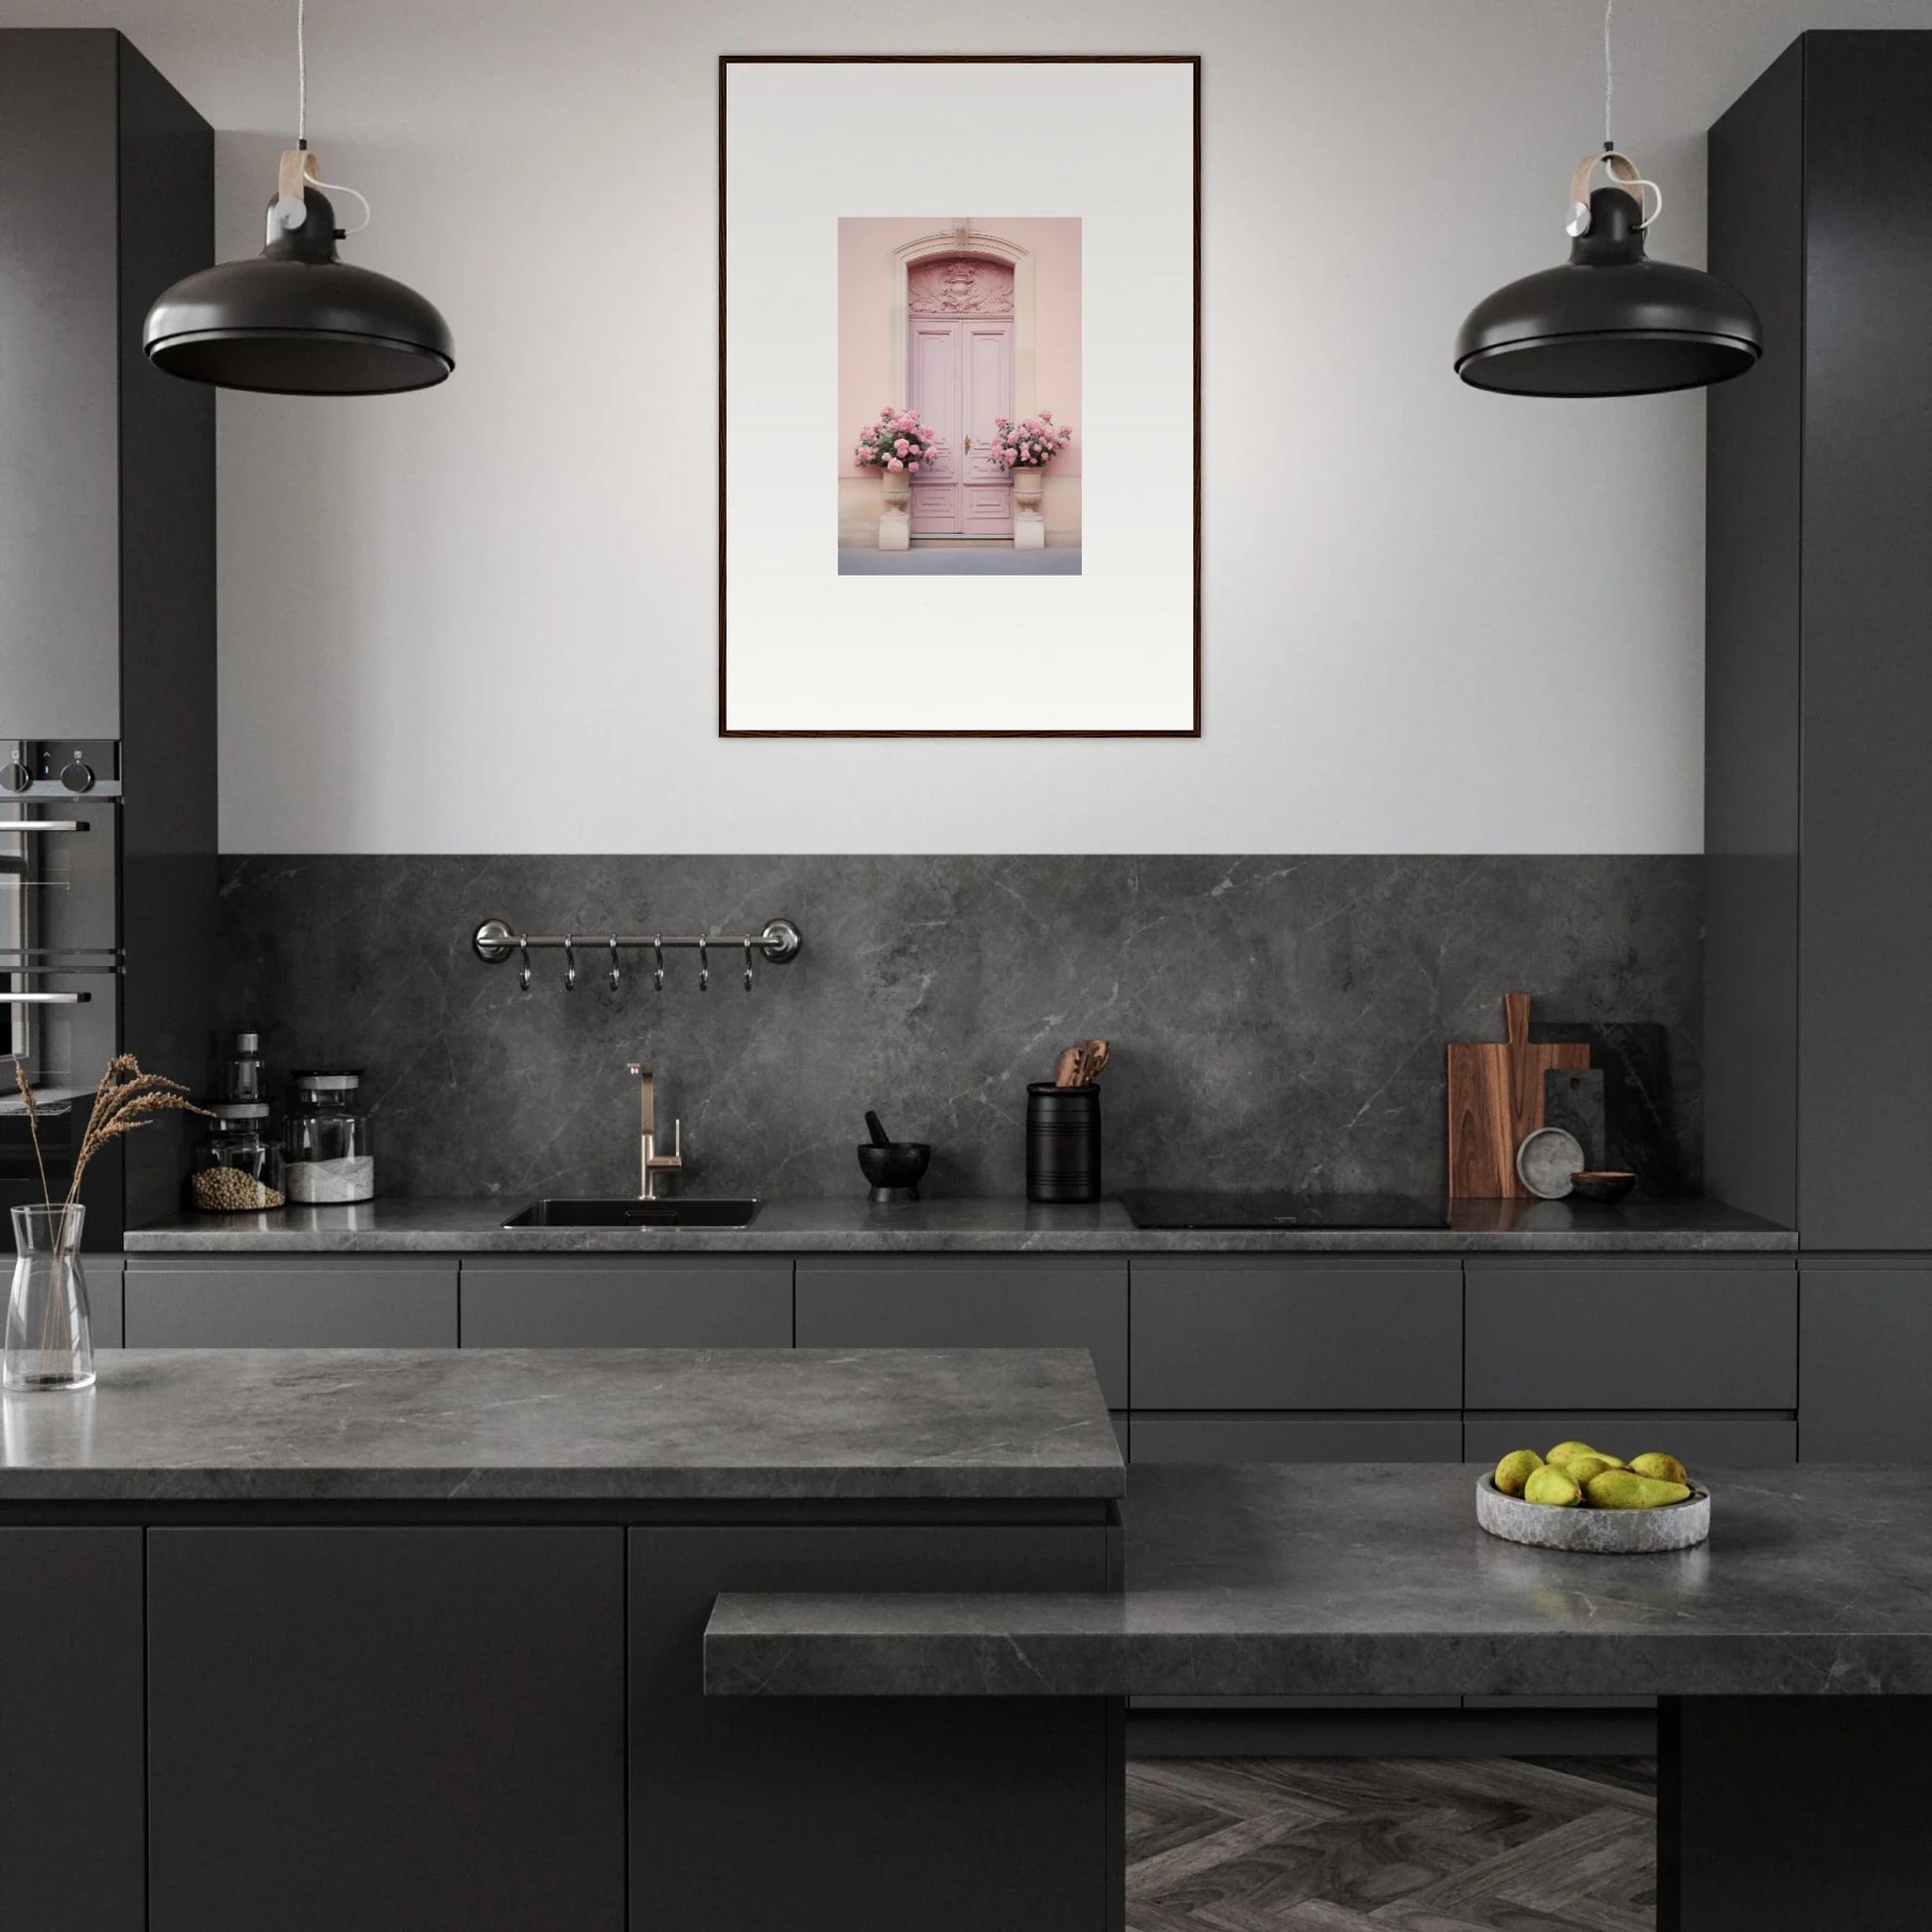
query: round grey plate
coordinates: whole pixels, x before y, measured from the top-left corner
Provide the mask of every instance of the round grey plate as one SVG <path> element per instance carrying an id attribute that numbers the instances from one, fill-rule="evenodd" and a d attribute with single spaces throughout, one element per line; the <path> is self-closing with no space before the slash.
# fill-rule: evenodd
<path id="1" fill-rule="evenodd" d="M 1534 1131 L 1524 1139 L 1514 1160 L 1518 1177 L 1533 1195 L 1547 1199 L 1563 1198 L 1573 1191 L 1573 1174 L 1589 1167 L 1579 1140 L 1565 1130 L 1548 1127 Z"/>
<path id="2" fill-rule="evenodd" d="M 1705 1542 L 1710 1532 L 1710 1492 L 1696 1485 L 1687 1501 L 1652 1509 L 1617 1510 L 1533 1504 L 1500 1492 L 1486 1473 L 1477 1480 L 1476 1516 L 1481 1529 L 1506 1540 L 1542 1548 L 1596 1554 L 1640 1554 L 1682 1550 Z"/>

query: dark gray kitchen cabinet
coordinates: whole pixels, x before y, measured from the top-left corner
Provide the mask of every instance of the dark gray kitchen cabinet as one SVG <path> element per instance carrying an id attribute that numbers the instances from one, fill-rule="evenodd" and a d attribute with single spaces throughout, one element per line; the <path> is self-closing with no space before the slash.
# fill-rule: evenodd
<path id="1" fill-rule="evenodd" d="M 1089 1350 L 1110 1409 L 1128 1408 L 1128 1273 L 1125 1261 L 1108 1257 L 997 1257 L 922 1256 L 915 1259 L 798 1259 L 795 1275 L 795 1339 L 799 1347 L 1080 1347 Z"/>
<path id="2" fill-rule="evenodd" d="M 955 1900 L 969 1884 L 981 1932 L 1105 1932 L 1125 1867 L 1116 1791 L 1123 1749 L 1118 1711 L 1105 1700 L 1072 1698 L 705 1698 L 701 1640 L 711 1605 L 720 1591 L 1100 1590 L 1110 1587 L 1109 1530 L 1094 1526 L 641 1527 L 629 1531 L 630 1924 L 640 1932 L 893 1932 L 963 1923 Z M 719 1843 L 720 1792 L 732 1793 L 732 1843 Z"/>
<path id="3" fill-rule="evenodd" d="M 461 1340 L 466 1347 L 617 1346 L 788 1348 L 792 1342 L 792 1263 L 787 1257 L 742 1256 L 573 1257 L 493 1256 L 466 1259 L 461 1272 Z"/>
<path id="4" fill-rule="evenodd" d="M 1798 1229 L 1807 1250 L 1932 1251 L 1932 1194 L 1923 1173 L 1924 1122 L 1932 1115 L 1931 897 L 1924 889 L 1926 839 L 1932 824 L 1932 657 L 1925 640 L 1926 477 L 1932 472 L 1931 253 L 1914 242 L 1932 223 L 1932 34 L 1921 31 L 1804 33 L 1712 128 L 1709 147 L 1709 266 L 1751 296 L 1765 325 L 1762 362 L 1744 379 L 1711 390 L 1708 408 L 1706 760 L 1707 976 L 1705 1040 L 1707 1184 L 1715 1195 Z"/>
<path id="5" fill-rule="evenodd" d="M 124 1283 L 124 1333 L 127 1347 L 455 1347 L 459 1339 L 457 1258 L 397 1255 L 376 1257 L 129 1258 Z"/>
<path id="6" fill-rule="evenodd" d="M 1138 1462 L 1461 1461 L 1463 1425 L 1459 1412 L 1431 1415 L 1183 1415 L 1157 1413 L 1135 1415 L 1133 1426 L 1133 1459 Z"/>
<path id="7" fill-rule="evenodd" d="M 1528 1447 L 1542 1453 L 1560 1441 L 1581 1440 L 1625 1459 L 1653 1449 L 1676 1454 L 1696 1472 L 1703 1468 L 1787 1466 L 1798 1460 L 1798 1425 L 1792 1414 L 1598 1412 L 1559 1409 L 1505 1413 L 1466 1413 L 1463 1426 L 1464 1458 L 1473 1462 L 1493 1462 L 1512 1449 Z"/>
<path id="8" fill-rule="evenodd" d="M 622 1932 L 625 1906 L 625 1673 L 623 1532 L 611 1528 L 161 1528 L 148 1533 L 150 1932 L 340 1932 L 350 1926 L 453 1932 L 543 1926 Z"/>
<path id="9" fill-rule="evenodd" d="M 123 1278 L 125 1263 L 119 1256 L 82 1255 L 82 1268 L 86 1283 L 95 1348 L 122 1346 L 123 1341 Z"/>
<path id="10" fill-rule="evenodd" d="M 1137 1420 L 1148 1410 L 1340 1411 L 1456 1410 L 1462 1405 L 1462 1280 L 1454 1262 L 1227 1256 L 1136 1258 L 1132 1266 L 1133 1407 Z"/>
<path id="11" fill-rule="evenodd" d="M 1797 1403 L 1797 1275 L 1792 1265 L 1714 1257 L 1686 1263 L 1585 1261 L 1559 1257 L 1471 1257 L 1466 1265 L 1465 1404 L 1469 1410 L 1791 1410 Z"/>
<path id="12" fill-rule="evenodd" d="M 140 347 L 140 320 L 164 286 L 213 259 L 213 146 L 211 130 L 124 37 L 110 30 L 10 29 L 0 33 L 0 225 L 5 235 L 9 351 L 0 367 L 0 734 L 9 738 L 126 740 L 137 764 L 197 795 L 204 787 L 192 760 L 213 742 L 213 394 L 151 368 Z M 158 718 L 146 710 L 157 654 L 178 678 L 186 706 L 207 701 L 209 717 L 171 742 L 178 706 L 163 695 Z"/>
<path id="13" fill-rule="evenodd" d="M 139 1528 L 10 1528 L 0 1529 L 0 1653 L 8 1679 L 0 1747 L 0 1924 L 40 1932 L 142 1932 L 146 1924 L 142 1587 L 143 1539 Z"/>
<path id="14" fill-rule="evenodd" d="M 1800 1449 L 1805 1460 L 1932 1462 L 1932 1264 L 1844 1258 L 1818 1263 L 1807 1261 L 1800 1278 L 1801 1337 Z"/>

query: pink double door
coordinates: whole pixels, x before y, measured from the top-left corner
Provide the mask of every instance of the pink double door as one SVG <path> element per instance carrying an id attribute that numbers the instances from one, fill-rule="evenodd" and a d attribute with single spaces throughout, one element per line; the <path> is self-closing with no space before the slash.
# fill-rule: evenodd
<path id="1" fill-rule="evenodd" d="M 910 527 L 913 536 L 1012 538 L 1014 531 L 1012 481 L 994 454 L 995 422 L 1013 414 L 1013 322 L 1008 320 L 914 318 L 910 325 L 909 406 L 936 435 L 935 454 L 911 483 Z"/>

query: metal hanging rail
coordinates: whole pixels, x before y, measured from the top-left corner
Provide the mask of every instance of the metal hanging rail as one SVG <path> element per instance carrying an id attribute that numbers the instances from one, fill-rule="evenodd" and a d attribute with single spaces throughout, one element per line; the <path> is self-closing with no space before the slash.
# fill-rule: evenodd
<path id="1" fill-rule="evenodd" d="M 775 965 L 795 959 L 803 944 L 801 930 L 789 919 L 772 918 L 756 934 L 681 935 L 668 933 L 633 935 L 587 933 L 541 934 L 520 932 L 500 918 L 488 918 L 478 927 L 472 937 L 473 951 L 486 964 L 500 964 L 514 955 L 520 958 L 519 983 L 522 991 L 530 991 L 533 976 L 528 956 L 532 950 L 563 950 L 565 957 L 564 989 L 574 991 L 579 977 L 578 952 L 601 956 L 604 975 L 613 992 L 622 984 L 621 954 L 651 952 L 654 990 L 661 993 L 665 984 L 664 952 L 675 949 L 696 950 L 699 955 L 699 991 L 709 991 L 711 949 L 743 953 L 743 987 L 749 994 L 754 984 L 754 952 Z"/>

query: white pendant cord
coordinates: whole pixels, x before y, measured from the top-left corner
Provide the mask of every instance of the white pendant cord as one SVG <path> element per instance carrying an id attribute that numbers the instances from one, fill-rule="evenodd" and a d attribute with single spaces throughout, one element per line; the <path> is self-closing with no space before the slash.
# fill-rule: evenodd
<path id="1" fill-rule="evenodd" d="M 1613 66 L 1611 28 L 1614 0 L 1605 0 L 1603 27 L 1604 80 L 1604 147 L 1607 152 L 1614 147 L 1612 128 L 1613 82 Z"/>
<path id="2" fill-rule="evenodd" d="M 307 90 L 306 47 L 306 0 L 296 0 L 298 87 L 298 149 L 306 152 Z M 361 218 L 354 226 L 339 231 L 344 237 L 360 232 L 370 224 L 372 212 L 368 200 L 358 191 L 345 185 L 325 182 L 312 172 L 306 177 L 319 189 L 332 194 L 348 196 L 357 202 L 361 209 Z M 272 239 L 277 222 L 289 231 L 300 228 L 306 219 L 306 207 L 299 198 L 292 196 L 278 202 L 270 211 L 270 235 Z"/>
<path id="3" fill-rule="evenodd" d="M 1662 187 L 1639 174 L 1634 165 L 1615 146 L 1611 129 L 1614 92 L 1612 23 L 1615 0 L 1605 0 L 1603 25 L 1604 96 L 1604 139 L 1602 153 L 1580 162 L 1573 183 L 1573 202 L 1566 231 L 1575 238 L 1588 234 L 1592 223 L 1587 200 L 1588 182 L 1598 165 L 1606 169 L 1612 185 L 1632 194 L 1639 206 L 1638 231 L 1646 230 L 1660 217 L 1664 201 Z M 1646 189 L 1652 199 L 1644 214 Z"/>

